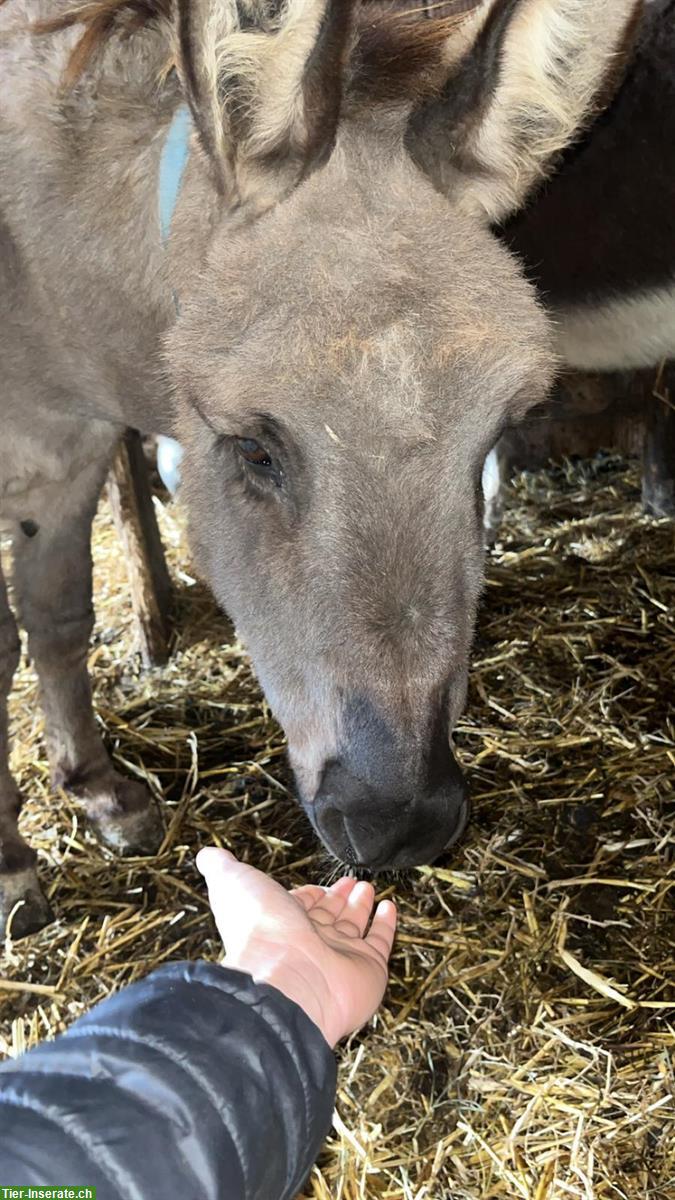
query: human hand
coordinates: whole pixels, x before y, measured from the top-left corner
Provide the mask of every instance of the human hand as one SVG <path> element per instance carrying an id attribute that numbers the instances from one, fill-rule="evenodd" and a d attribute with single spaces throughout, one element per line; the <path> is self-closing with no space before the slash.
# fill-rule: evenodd
<path id="1" fill-rule="evenodd" d="M 388 978 L 388 963 L 396 926 L 396 907 L 390 900 L 377 905 L 370 929 L 366 934 L 374 903 L 373 884 L 344 877 L 330 887 L 308 885 L 288 891 L 265 874 L 237 860 L 229 851 L 207 846 L 198 853 L 197 866 L 207 882 L 210 905 L 226 949 L 225 966 L 248 972 L 256 982 L 268 982 L 298 1004 L 320 1029 L 330 1046 L 362 1026 L 380 1006 Z"/>

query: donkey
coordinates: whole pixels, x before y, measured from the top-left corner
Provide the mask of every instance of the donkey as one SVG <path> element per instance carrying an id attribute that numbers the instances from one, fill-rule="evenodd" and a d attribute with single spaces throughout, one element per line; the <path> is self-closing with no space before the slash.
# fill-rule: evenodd
<path id="1" fill-rule="evenodd" d="M 461 834 L 468 815 L 467 789 L 451 750 L 451 733 L 464 704 L 470 650 L 483 574 L 481 470 L 488 451 L 549 391 L 571 321 L 644 294 L 672 307 L 672 205 L 649 234 L 664 254 L 609 263 L 599 288 L 589 252 L 557 294 L 549 280 L 545 306 L 508 241 L 535 227 L 540 203 L 552 212 L 544 243 L 555 253 L 561 215 L 542 188 L 574 141 L 576 182 L 563 223 L 573 223 L 578 190 L 579 236 L 592 248 L 614 222 L 616 241 L 642 235 L 649 191 L 644 169 L 635 172 L 636 145 L 671 201 L 675 196 L 657 149 L 675 134 L 672 104 L 653 122 L 646 92 L 672 94 L 673 5 L 657 0 L 644 14 L 641 0 L 483 0 L 457 19 L 398 15 L 387 6 L 319 0 L 92 0 L 72 10 L 66 0 L 6 0 L 0 11 L 0 342 L 3 366 L 0 513 L 13 534 L 15 601 L 39 676 L 53 781 L 78 793 L 101 837 L 124 852 L 152 851 L 160 832 L 148 795 L 113 769 L 95 726 L 85 662 L 91 627 L 90 525 L 114 446 L 124 426 L 177 436 L 186 449 L 183 490 L 197 562 L 247 643 L 261 684 L 286 733 L 301 804 L 327 848 L 339 859 L 375 869 L 429 862 Z M 19 653 L 17 629 L 3 587 L 0 591 L 0 889 L 15 936 L 48 919 L 31 852 L 16 830 L 20 797 L 7 765 L 6 698 Z M 186 102 L 194 128 L 168 249 L 160 242 L 156 191 L 161 149 L 174 113 Z M 644 329 L 641 301 L 631 344 L 621 338 L 624 360 L 669 352 L 673 343 Z M 585 189 L 609 166 L 629 190 L 586 212 Z M 506 224 L 532 198 L 520 228 Z"/>

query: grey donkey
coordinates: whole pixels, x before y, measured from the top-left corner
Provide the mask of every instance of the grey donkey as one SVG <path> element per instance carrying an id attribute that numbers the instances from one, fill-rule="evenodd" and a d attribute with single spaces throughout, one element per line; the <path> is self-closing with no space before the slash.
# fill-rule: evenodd
<path id="1" fill-rule="evenodd" d="M 300 801 L 323 842 L 339 860 L 376 869 L 430 861 L 461 835 L 470 805 L 450 739 L 465 699 L 469 656 L 483 574 L 481 466 L 500 434 L 545 397 L 564 347 L 563 326 L 588 302 L 582 285 L 568 313 L 547 296 L 555 324 L 518 258 L 494 233 L 540 189 L 568 145 L 610 119 L 646 25 L 638 0 L 485 0 L 454 19 L 428 20 L 379 5 L 320 0 L 101 0 L 75 7 L 61 0 L 7 0 L 0 9 L 0 345 L 3 365 L 0 512 L 14 539 L 16 603 L 39 675 L 53 778 L 80 795 L 103 839 L 127 852 L 151 851 L 160 832 L 148 795 L 113 770 L 94 724 L 85 662 L 91 625 L 90 525 L 111 454 L 124 426 L 176 435 L 186 448 L 183 490 L 197 562 L 248 644 L 260 682 L 286 733 Z M 39 926 L 47 917 L 31 851 L 17 832 L 18 792 L 7 768 L 6 697 L 19 652 L 16 628 L 3 592 L 0 626 L 0 886 L 3 918 L 15 905 L 14 934 Z M 187 102 L 195 131 L 168 250 L 161 243 L 157 215 L 157 180 L 161 150 L 173 113 Z M 642 285 L 632 277 L 612 287 L 620 293 Z"/>

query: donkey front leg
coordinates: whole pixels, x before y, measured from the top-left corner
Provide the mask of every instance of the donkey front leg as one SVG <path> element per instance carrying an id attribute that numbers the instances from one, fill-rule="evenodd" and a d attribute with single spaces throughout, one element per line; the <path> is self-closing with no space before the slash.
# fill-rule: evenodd
<path id="1" fill-rule="evenodd" d="M 645 436 L 643 456 L 642 499 L 645 512 L 657 517 L 675 517 L 675 388 L 671 389 L 663 382 L 662 389 L 654 388 L 651 395 L 646 398 Z M 666 374 L 667 382 L 675 381 L 675 370 L 671 368 Z"/>
<path id="2" fill-rule="evenodd" d="M 54 786 L 63 786 L 85 801 L 86 812 L 103 841 L 123 853 L 153 853 L 161 842 L 162 828 L 157 809 L 145 787 L 118 774 L 113 768 L 96 725 L 86 661 L 93 622 L 92 597 L 91 527 L 101 480 L 100 475 L 92 489 L 91 472 L 70 481 L 61 511 L 47 516 L 36 529 L 32 524 L 15 545 L 15 587 L 20 618 L 28 634 L 29 650 L 37 671 L 45 720 L 45 736 Z"/>
<path id="3" fill-rule="evenodd" d="M 18 632 L 9 604 L 0 561 L 0 938 L 4 936 L 9 916 L 13 913 L 10 927 L 12 936 L 17 938 L 41 928 L 52 920 L 51 910 L 40 888 L 35 868 L 36 854 L 18 834 L 17 820 L 21 805 L 21 796 L 9 769 L 9 750 L 7 700 L 13 676 L 19 661 L 20 649 Z"/>

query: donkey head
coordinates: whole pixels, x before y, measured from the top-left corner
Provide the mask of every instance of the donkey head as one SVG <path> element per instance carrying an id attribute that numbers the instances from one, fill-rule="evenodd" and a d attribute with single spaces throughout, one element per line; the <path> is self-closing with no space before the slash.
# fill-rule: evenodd
<path id="1" fill-rule="evenodd" d="M 200 130 L 205 168 L 228 199 L 199 272 L 181 295 L 182 315 L 169 343 L 178 397 L 178 435 L 187 448 L 184 475 L 194 547 L 219 600 L 239 625 L 272 708 L 285 728 L 302 804 L 326 845 L 341 859 L 377 867 L 429 862 L 462 831 L 468 809 L 465 786 L 450 748 L 450 734 L 464 704 L 469 656 L 483 571 L 481 468 L 505 424 L 519 419 L 547 390 L 554 366 L 548 322 L 518 264 L 494 237 L 489 223 L 512 212 L 588 116 L 634 10 L 633 0 L 493 0 L 426 42 L 414 103 L 385 66 L 398 61 L 389 41 L 382 55 L 346 22 L 339 0 L 289 0 L 286 5 L 247 5 L 268 12 L 269 29 L 228 26 L 219 43 L 213 19 L 196 31 L 196 4 L 183 45 L 183 75 Z M 196 184 L 183 204 L 178 237 L 197 219 L 200 190 Z M 398 25 L 387 38 L 416 38 L 416 29 Z M 223 101 L 228 85 L 246 104 Z"/>

